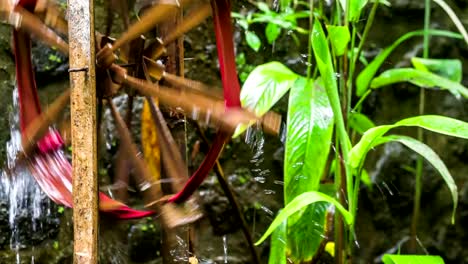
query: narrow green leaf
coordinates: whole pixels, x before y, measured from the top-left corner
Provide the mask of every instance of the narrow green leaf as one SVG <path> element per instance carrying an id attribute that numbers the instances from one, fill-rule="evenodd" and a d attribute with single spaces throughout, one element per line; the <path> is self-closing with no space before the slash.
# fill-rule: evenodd
<path id="1" fill-rule="evenodd" d="M 312 191 L 310 192 L 304 193 L 298 196 L 292 201 L 278 214 L 262 237 L 254 244 L 258 245 L 261 244 L 268 236 L 290 216 L 295 213 L 301 210 L 306 206 L 314 203 L 321 202 L 327 202 L 333 204 L 340 213 L 342 214 L 343 218 L 348 225 L 353 225 L 353 217 L 338 201 L 331 197 L 319 192 Z"/>
<path id="2" fill-rule="evenodd" d="M 414 67 L 415 68 L 422 71 L 431 72 L 435 74 L 451 80 L 455 82 L 460 83 L 462 79 L 462 64 L 461 60 L 457 59 L 427 59 L 423 58 L 413 57 L 411 60 Z"/>
<path id="3" fill-rule="evenodd" d="M 334 52 L 335 52 L 336 56 L 340 56 L 344 54 L 347 46 L 350 40 L 350 35 L 348 27 L 344 26 L 336 26 L 328 25 L 327 29 Z"/>
<path id="4" fill-rule="evenodd" d="M 377 72 L 383 63 L 392 52 L 397 47 L 403 42 L 413 37 L 418 36 L 424 36 L 424 29 L 419 31 L 414 31 L 407 33 L 398 39 L 390 46 L 381 51 L 379 55 L 375 57 L 375 59 L 365 67 L 363 71 L 359 74 L 356 80 L 356 94 L 361 97 L 368 89 L 371 82 Z M 463 37 L 460 35 L 452 32 L 440 30 L 429 30 L 429 35 L 445 37 L 456 38 L 460 39 Z"/>
<path id="5" fill-rule="evenodd" d="M 249 46 L 250 47 L 257 52 L 259 51 L 261 45 L 261 41 L 260 39 L 254 32 L 250 31 L 245 31 L 246 41 Z"/>
<path id="6" fill-rule="evenodd" d="M 265 29 L 265 34 L 267 38 L 268 43 L 271 44 L 278 38 L 281 32 L 281 28 L 277 25 L 273 23 L 268 23 Z"/>
<path id="7" fill-rule="evenodd" d="M 368 152 L 381 137 L 391 129 L 402 126 L 414 126 L 423 128 L 435 132 L 451 136 L 468 139 L 468 123 L 455 119 L 443 116 L 429 115 L 425 115 L 423 116 L 418 116 L 404 119 L 392 125 L 388 125 L 378 126 L 368 130 L 364 133 L 360 140 L 350 151 L 347 162 L 351 166 L 356 169 L 360 166 L 362 162 L 365 158 Z"/>
<path id="8" fill-rule="evenodd" d="M 323 174 L 330 149 L 334 120 L 333 112 L 325 90 L 319 81 L 308 80 L 301 76 L 294 84 L 290 91 L 289 100 L 286 143 L 285 147 L 284 186 L 285 203 L 287 204 L 299 195 L 306 192 L 319 190 L 320 180 Z M 325 230 L 327 206 L 315 204 L 307 207 L 300 212 L 291 216 L 288 220 L 288 252 L 293 262 L 303 262 L 311 260 L 320 246 Z"/>
<path id="9" fill-rule="evenodd" d="M 374 146 L 388 142 L 393 141 L 398 142 L 406 146 L 425 158 L 429 162 L 430 162 L 435 169 L 439 172 L 446 183 L 450 191 L 452 198 L 453 204 L 452 223 L 456 222 L 455 221 L 455 214 L 457 206 L 458 200 L 458 194 L 457 187 L 453 178 L 444 163 L 440 158 L 430 147 L 423 143 L 417 140 L 410 137 L 398 135 L 391 135 L 393 136 L 382 137 Z"/>
<path id="10" fill-rule="evenodd" d="M 268 112 L 288 91 L 299 77 L 298 75 L 279 62 L 274 61 L 256 67 L 249 75 L 242 88 L 240 96 L 242 107 L 246 108 L 254 112 L 257 116 L 261 116 Z M 236 137 L 242 133 L 249 126 L 239 126 L 233 136 Z"/>
<path id="11" fill-rule="evenodd" d="M 354 112 L 349 115 L 348 119 L 350 127 L 360 134 L 362 134 L 368 130 L 374 127 L 375 127 L 375 125 L 368 117 L 361 113 Z"/>
<path id="12" fill-rule="evenodd" d="M 287 264 L 286 255 L 287 232 L 287 221 L 282 222 L 279 227 L 273 231 L 272 237 L 271 238 L 271 242 L 269 260 L 269 264 Z"/>
<path id="13" fill-rule="evenodd" d="M 421 256 L 417 255 L 395 255 L 385 254 L 382 259 L 382 261 L 386 264 L 444 264 L 444 263 L 443 259 L 439 256 L 431 256 L 425 255 Z"/>
<path id="14" fill-rule="evenodd" d="M 410 68 L 398 68 L 396 69 L 391 69 L 382 73 L 381 75 L 373 79 L 371 84 L 371 88 L 376 89 L 388 85 L 401 82 L 409 82 L 417 86 L 424 88 L 434 88 L 438 87 L 449 91 L 453 94 L 459 98 L 461 94 L 464 98 L 468 98 L 468 89 L 459 83 L 440 76 L 433 73 L 416 69 Z"/>

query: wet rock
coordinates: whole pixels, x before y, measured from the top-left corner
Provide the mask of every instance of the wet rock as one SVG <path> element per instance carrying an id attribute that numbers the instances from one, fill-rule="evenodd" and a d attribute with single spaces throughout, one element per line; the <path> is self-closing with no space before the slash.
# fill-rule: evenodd
<path id="1" fill-rule="evenodd" d="M 0 202 L 0 249 L 6 248 L 5 247 L 9 244 L 11 233 L 9 226 L 8 215 L 8 209 L 6 201 L 2 200 Z M 0 191 L 2 191 L 1 189 L 0 187 Z"/>
<path id="2" fill-rule="evenodd" d="M 128 237 L 128 254 L 131 260 L 137 262 L 144 262 L 152 260 L 161 256 L 161 231 L 159 225 L 151 219 L 147 221 L 146 220 L 136 224 L 132 225 L 129 230 Z"/>
<path id="3" fill-rule="evenodd" d="M 36 74 L 36 79 L 38 83 L 50 82 L 50 79 L 62 75 L 68 75 L 68 58 L 63 54 L 56 49 L 48 46 L 40 42 L 34 41 L 32 48 L 32 60 Z"/>
<path id="4" fill-rule="evenodd" d="M 0 112 L 3 113 L 0 117 L 0 165 L 3 165 L 6 158 L 6 142 L 10 139 L 9 128 L 9 117 L 8 113 L 11 112 L 12 100 L 12 93 L 15 82 L 14 83 L 15 73 L 14 60 L 12 56 L 10 42 L 10 27 L 5 25 L 0 24 Z"/>

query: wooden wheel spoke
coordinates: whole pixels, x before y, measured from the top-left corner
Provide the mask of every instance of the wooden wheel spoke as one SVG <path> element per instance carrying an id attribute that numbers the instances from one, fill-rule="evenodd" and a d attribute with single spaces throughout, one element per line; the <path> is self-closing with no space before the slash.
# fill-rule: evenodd
<path id="1" fill-rule="evenodd" d="M 114 52 L 126 44 L 138 37 L 142 34 L 150 30 L 176 12 L 179 7 L 172 5 L 159 4 L 153 6 L 146 11 L 138 22 L 130 26 L 128 30 L 122 34 L 122 35 L 114 44 L 111 49 L 113 53 Z M 193 0 L 181 0 L 180 3 L 181 7 L 188 5 Z"/>
<path id="2" fill-rule="evenodd" d="M 242 108 L 226 109 L 223 101 L 214 99 L 208 96 L 203 95 L 197 92 L 192 92 L 186 89 L 176 89 L 163 86 L 155 86 L 148 82 L 127 75 L 125 70 L 116 65 L 112 65 L 111 70 L 113 73 L 113 78 L 115 82 L 124 84 L 135 89 L 143 95 L 148 96 L 157 97 L 161 103 L 166 105 L 175 109 L 181 109 L 185 114 L 189 115 L 192 119 L 204 122 L 206 124 L 210 124 L 227 132 L 233 132 L 236 127 L 241 124 L 248 124 L 251 122 L 256 122 L 258 119 L 254 114 Z"/>
<path id="3" fill-rule="evenodd" d="M 168 35 L 161 39 L 159 38 L 152 42 L 145 51 L 145 56 L 149 58 L 154 59 L 161 57 L 162 55 L 166 53 L 166 46 L 174 41 L 190 30 L 196 27 L 208 18 L 211 14 L 211 7 L 209 3 L 202 3 L 201 5 L 194 8 L 189 13 L 183 21 Z"/>
<path id="4" fill-rule="evenodd" d="M 23 30 L 36 37 L 51 47 L 55 47 L 63 53 L 67 55 L 69 51 L 68 44 L 61 37 L 48 27 L 37 17 L 22 7 L 20 6 L 16 6 L 13 11 L 9 13 L 8 20 L 7 22 L 11 25 L 17 30 Z"/>
<path id="5" fill-rule="evenodd" d="M 64 35 L 68 35 L 68 23 L 63 14 L 61 10 L 54 1 L 46 0 L 38 0 L 34 12 L 37 14 L 42 16 L 45 24 L 60 33 Z"/>

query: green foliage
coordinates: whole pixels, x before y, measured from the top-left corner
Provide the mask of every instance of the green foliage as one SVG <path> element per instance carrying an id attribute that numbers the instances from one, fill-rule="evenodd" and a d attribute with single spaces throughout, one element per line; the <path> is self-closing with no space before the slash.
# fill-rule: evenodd
<path id="1" fill-rule="evenodd" d="M 438 75 L 451 80 L 455 82 L 460 83 L 462 79 L 462 62 L 458 59 L 427 59 L 423 58 L 413 57 L 411 60 L 414 68 L 422 71 L 431 72 Z"/>
<path id="2" fill-rule="evenodd" d="M 391 135 L 393 136 L 382 137 L 375 145 L 381 144 L 394 141 L 402 144 L 414 151 L 423 157 L 432 164 L 435 169 L 439 172 L 446 183 L 450 191 L 452 198 L 453 205 L 452 220 L 453 224 L 455 220 L 455 214 L 458 202 L 458 198 L 457 187 L 454 180 L 449 171 L 443 162 L 439 157 L 430 147 L 419 141 L 410 137 L 403 136 L 397 135 Z"/>
<path id="3" fill-rule="evenodd" d="M 333 113 L 325 90 L 319 81 L 314 82 L 301 76 L 294 84 L 290 91 L 287 126 L 287 133 L 285 150 L 284 185 L 285 204 L 289 204 L 294 198 L 306 192 L 319 190 L 320 180 L 324 172 L 331 143 L 333 128 Z M 288 248 L 294 261 L 311 260 L 320 246 L 323 239 L 322 235 L 325 229 L 327 207 L 322 204 L 315 204 L 290 217 L 288 221 Z"/>
<path id="4" fill-rule="evenodd" d="M 280 224 L 278 228 L 273 231 L 271 241 L 269 260 L 269 264 L 285 264 L 287 263 L 286 256 L 286 252 L 287 230 L 287 221 L 284 221 L 284 222 Z"/>
<path id="5" fill-rule="evenodd" d="M 236 22 L 244 29 L 246 41 L 249 47 L 258 52 L 262 44 L 260 38 L 249 28 L 253 24 L 266 24 L 264 33 L 269 44 L 271 44 L 275 42 L 281 34 L 283 30 L 296 32 L 304 34 L 308 31 L 298 26 L 298 19 L 309 17 L 308 11 L 297 11 L 297 12 L 290 8 L 284 8 L 281 12 L 277 12 L 270 9 L 266 3 L 262 2 L 258 2 L 257 5 L 259 12 L 244 14 L 232 12 L 232 16 L 236 19 Z M 282 6 L 289 6 L 290 1 L 283 1 Z"/>
<path id="6" fill-rule="evenodd" d="M 296 81 L 300 77 L 282 64 L 278 62 L 271 62 L 260 66 L 259 66 L 252 71 L 243 85 L 240 96 L 242 107 L 246 108 L 254 112 L 256 115 L 261 116 L 268 112 L 279 99 L 284 96 Z M 236 130 L 233 136 L 235 138 L 245 131 L 248 126 L 241 125 Z"/>
<path id="7" fill-rule="evenodd" d="M 382 259 L 382 261 L 386 264 L 444 264 L 444 262 L 442 258 L 438 256 L 430 256 L 426 255 L 422 256 L 416 255 L 397 255 L 385 254 Z"/>
<path id="8" fill-rule="evenodd" d="M 393 128 L 404 126 L 411 126 L 420 127 L 438 133 L 461 138 L 468 139 L 468 123 L 448 117 L 431 115 L 420 116 L 404 119 L 392 125 L 377 126 L 365 132 L 360 140 L 351 150 L 348 157 L 348 162 L 353 168 L 357 168 L 361 166 L 364 159 L 368 152 L 378 141 L 383 135 Z"/>
<path id="9" fill-rule="evenodd" d="M 368 130 L 374 127 L 375 127 L 375 125 L 368 117 L 361 113 L 356 112 L 352 112 L 349 116 L 348 120 L 350 127 L 360 134 L 362 134 Z"/>
<path id="10" fill-rule="evenodd" d="M 256 114 L 261 116 L 267 112 L 293 85 L 295 83 L 299 76 L 282 64 L 278 62 L 269 62 L 255 68 L 249 76 L 243 85 L 240 97 L 241 97 L 242 106 L 253 111 Z"/>
<path id="11" fill-rule="evenodd" d="M 338 26 L 329 25 L 327 28 L 331 43 L 336 56 L 340 56 L 344 54 L 349 42 L 351 38 L 348 28 L 344 26 Z"/>
<path id="12" fill-rule="evenodd" d="M 365 27 L 364 33 L 359 32 L 358 21 L 366 21 L 371 24 L 374 17 L 360 18 L 369 0 L 338 0 L 329 18 L 320 4 L 312 10 L 304 10 L 314 5 L 301 1 L 281 0 L 279 11 L 273 11 L 263 2 L 257 3 L 258 12 L 245 14 L 235 14 L 238 23 L 247 33 L 253 23 L 265 23 L 265 36 L 268 43 L 272 43 L 286 30 L 309 34 L 309 59 L 308 78 L 298 75 L 279 62 L 273 62 L 260 65 L 251 72 L 242 89 L 241 96 L 242 105 L 260 116 L 264 114 L 289 91 L 289 98 L 284 166 L 284 194 L 285 206 L 277 216 L 257 244 L 261 243 L 272 233 L 272 249 L 269 263 L 285 263 L 285 257 L 294 262 L 311 262 L 328 228 L 326 220 L 332 204 L 336 209 L 335 220 L 342 218 L 349 228 L 346 232 L 335 234 L 350 239 L 343 247 L 336 250 L 351 252 L 355 219 L 357 215 L 358 194 L 361 187 L 361 181 L 370 188 L 373 184 L 363 165 L 369 151 L 378 145 L 390 142 L 399 142 L 423 157 L 439 172 L 449 189 L 453 204 L 452 223 L 458 201 L 457 186 L 448 169 L 440 158 L 429 146 L 413 138 L 400 135 L 386 135 L 391 129 L 401 127 L 417 127 L 446 135 L 468 139 L 468 123 L 444 116 L 424 115 L 407 118 L 390 125 L 376 126 L 370 118 L 360 112 L 362 103 L 373 90 L 388 85 L 403 82 L 409 82 L 422 88 L 438 88 L 450 91 L 454 95 L 468 98 L 468 89 L 460 84 L 463 75 L 460 59 L 446 59 L 412 58 L 413 68 L 388 69 L 376 77 L 382 66 L 396 48 L 412 37 L 427 35 L 460 39 L 462 35 L 442 30 L 422 30 L 410 32 L 400 37 L 391 45 L 383 50 L 369 63 L 365 60 L 363 49 L 369 27 Z M 384 263 L 396 263 L 440 263 L 430 261 L 439 257 L 401 256 L 385 255 Z M 308 31 L 298 27 L 298 20 L 307 18 L 311 27 Z M 251 36 L 248 45 L 258 51 L 260 36 L 255 39 Z M 342 195 L 342 189 L 347 195 L 339 200 L 346 201 L 348 210 L 334 198 Z M 352 109 L 351 104 L 354 94 L 361 98 Z M 335 154 L 330 156 L 330 148 L 333 141 Z M 357 63 L 362 63 L 363 71 L 353 72 L 360 68 Z M 238 136 L 246 127 L 237 129 Z M 377 4 L 389 2 L 375 0 Z M 327 184 L 323 184 L 320 180 L 326 180 Z"/>
<path id="13" fill-rule="evenodd" d="M 468 98 L 468 89 L 459 83 L 427 71 L 410 68 L 398 68 L 396 69 L 391 69 L 382 73 L 381 75 L 373 79 L 371 84 L 371 88 L 376 89 L 388 85 L 401 82 L 409 82 L 413 84 L 422 88 L 434 88 L 438 87 L 449 91 L 453 94 L 458 97 L 461 95 L 465 98 Z"/>
<path id="14" fill-rule="evenodd" d="M 285 203 L 287 204 L 299 194 L 309 191 L 318 191 L 320 180 L 324 172 L 325 166 L 330 148 L 333 129 L 333 113 L 328 98 L 324 89 L 317 80 L 313 86 L 313 81 L 301 77 L 292 87 L 289 98 L 289 102 L 286 145 L 285 148 L 285 165 L 284 170 L 285 194 Z"/>
<path id="15" fill-rule="evenodd" d="M 259 51 L 261 45 L 261 41 L 260 39 L 254 32 L 250 31 L 246 30 L 248 31 L 245 31 L 245 35 L 247 44 L 254 50 L 257 52 Z"/>
<path id="16" fill-rule="evenodd" d="M 365 6 L 367 4 L 368 0 L 339 0 L 340 3 L 342 8 L 345 12 L 349 9 L 348 13 L 347 11 L 348 19 L 350 21 L 355 22 L 359 19 L 361 11 Z"/>
<path id="17" fill-rule="evenodd" d="M 424 31 L 422 30 L 407 33 L 401 37 L 397 40 L 390 46 L 381 51 L 379 55 L 361 71 L 356 80 L 356 94 L 361 97 L 366 91 L 375 75 L 384 62 L 393 51 L 396 48 L 402 43 L 411 38 L 417 36 L 424 36 Z M 430 30 L 428 33 L 433 36 L 449 37 L 454 38 L 460 38 L 462 37 L 458 34 L 447 31 L 439 30 Z"/>
<path id="18" fill-rule="evenodd" d="M 311 192 L 304 193 L 298 196 L 287 205 L 285 207 L 277 216 L 264 234 L 256 243 L 256 246 L 260 244 L 277 228 L 290 216 L 301 210 L 305 207 L 311 204 L 319 202 L 325 202 L 333 204 L 336 208 L 339 213 L 341 213 L 347 225 L 352 225 L 354 220 L 351 214 L 337 201 L 333 198 L 320 192 L 313 191 Z"/>

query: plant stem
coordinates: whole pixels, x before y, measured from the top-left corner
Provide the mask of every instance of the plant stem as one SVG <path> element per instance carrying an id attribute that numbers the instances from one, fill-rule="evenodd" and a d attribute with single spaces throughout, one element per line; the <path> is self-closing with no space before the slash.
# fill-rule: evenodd
<path id="1" fill-rule="evenodd" d="M 412 221 L 411 228 L 411 234 L 410 249 L 414 254 L 416 250 L 417 240 L 417 226 L 419 218 L 420 212 L 420 203 L 422 190 L 422 186 L 423 160 L 420 156 L 417 161 L 416 168 L 415 193 L 414 200 Z M 425 0 L 425 5 L 424 28 L 424 42 L 423 57 L 428 59 L 429 55 L 429 35 L 428 31 L 430 26 L 430 16 L 431 0 Z M 424 88 L 421 88 L 419 98 L 419 114 L 422 115 L 424 114 L 425 102 L 425 92 Z M 417 136 L 418 140 L 422 142 L 424 139 L 424 134 L 422 129 L 418 127 L 418 134 Z"/>
<path id="2" fill-rule="evenodd" d="M 239 220 L 242 231 L 249 247 L 249 249 L 252 255 L 252 261 L 257 264 L 261 264 L 260 258 L 255 248 L 255 247 L 252 235 L 249 230 L 248 225 L 242 213 L 241 208 L 236 198 L 234 193 L 225 177 L 223 169 L 219 161 L 217 159 L 214 169 L 218 181 L 236 214 L 236 216 Z M 198 133 L 205 144 L 210 144 L 202 128 L 197 124 L 196 128 L 197 128 Z"/>
<path id="3" fill-rule="evenodd" d="M 308 39 L 308 55 L 307 74 L 307 78 L 308 80 L 311 76 L 312 54 L 312 42 L 311 44 L 312 39 L 310 36 Z M 311 0 L 309 2 L 310 15 L 309 13 L 309 30 L 311 33 L 313 26 L 313 16 L 314 2 L 315 1 Z"/>
<path id="4" fill-rule="evenodd" d="M 368 19 L 366 23 L 362 37 L 359 43 L 357 52 L 358 53 L 354 54 L 354 50 L 352 50 L 352 62 L 350 66 L 349 77 L 349 81 L 350 79 L 348 86 L 349 86 L 349 90 L 352 91 L 353 83 L 353 78 L 356 64 L 361 54 L 369 32 L 372 26 L 376 13 L 376 11 L 380 1 L 376 0 L 374 3 Z M 355 30 L 355 26 L 353 26 L 353 35 Z M 353 45 L 354 47 L 354 42 Z"/>

